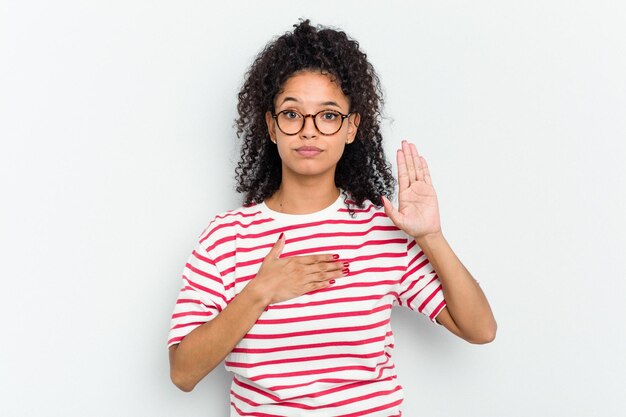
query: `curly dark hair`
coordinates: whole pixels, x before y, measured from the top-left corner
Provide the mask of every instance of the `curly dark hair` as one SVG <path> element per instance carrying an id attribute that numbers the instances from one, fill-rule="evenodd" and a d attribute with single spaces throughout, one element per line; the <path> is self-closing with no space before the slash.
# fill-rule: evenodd
<path id="1" fill-rule="evenodd" d="M 381 108 L 383 101 L 379 78 L 364 52 L 360 51 L 358 42 L 348 37 L 345 32 L 323 27 L 313 27 L 308 19 L 294 25 L 294 32 L 288 32 L 269 43 L 257 56 L 246 74 L 244 82 L 238 96 L 237 137 L 242 139 L 241 158 L 236 169 L 237 191 L 245 194 L 244 205 L 259 203 L 277 191 L 282 180 L 281 162 L 277 149 L 270 140 L 265 118 L 266 111 L 274 112 L 274 99 L 288 78 L 301 70 L 313 70 L 329 74 L 341 88 L 350 101 L 350 112 L 360 113 L 360 122 L 355 140 L 345 148 L 335 170 L 335 185 L 345 191 L 345 201 L 348 197 L 358 206 L 362 206 L 366 198 L 379 206 L 383 205 L 381 197 L 391 195 L 395 182 L 382 147 L 382 135 L 380 131 Z"/>

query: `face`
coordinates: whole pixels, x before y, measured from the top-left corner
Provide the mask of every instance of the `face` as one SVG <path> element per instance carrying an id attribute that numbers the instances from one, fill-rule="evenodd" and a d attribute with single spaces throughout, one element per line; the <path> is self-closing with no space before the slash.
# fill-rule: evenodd
<path id="1" fill-rule="evenodd" d="M 305 118 L 304 126 L 300 132 L 294 135 L 287 135 L 280 130 L 272 114 L 268 112 L 266 117 L 270 138 L 276 145 L 282 162 L 283 181 L 288 175 L 299 176 L 330 176 L 334 179 L 335 168 L 344 151 L 345 146 L 355 140 L 359 119 L 359 114 L 353 114 L 344 120 L 340 130 L 331 135 L 323 135 L 317 130 L 312 117 Z M 302 115 L 315 114 L 323 110 L 328 110 L 348 114 L 350 107 L 349 99 L 344 95 L 340 88 L 330 77 L 319 72 L 303 71 L 295 74 L 285 82 L 283 88 L 275 97 L 274 106 L 276 114 L 286 110 L 297 112 Z"/>

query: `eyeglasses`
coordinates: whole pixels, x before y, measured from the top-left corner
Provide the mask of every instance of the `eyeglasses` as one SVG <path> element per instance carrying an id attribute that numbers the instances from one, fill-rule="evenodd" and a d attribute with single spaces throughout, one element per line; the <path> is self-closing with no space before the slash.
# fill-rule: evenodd
<path id="1" fill-rule="evenodd" d="M 277 125 L 281 132 L 287 135 L 297 135 L 304 127 L 306 118 L 311 117 L 317 130 L 323 135 L 332 135 L 338 132 L 341 128 L 344 120 L 349 117 L 352 113 L 345 114 L 332 110 L 323 110 L 315 114 L 308 114 L 304 115 L 294 110 L 285 110 L 271 116 L 276 120 Z"/>

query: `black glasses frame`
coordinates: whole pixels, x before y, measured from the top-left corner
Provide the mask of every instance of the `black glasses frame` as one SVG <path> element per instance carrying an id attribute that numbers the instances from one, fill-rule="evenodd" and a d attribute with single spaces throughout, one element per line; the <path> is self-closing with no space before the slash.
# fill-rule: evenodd
<path id="1" fill-rule="evenodd" d="M 278 113 L 272 114 L 272 118 L 276 121 L 277 126 L 282 133 L 289 136 L 293 136 L 299 134 L 305 126 L 307 116 L 308 117 L 312 117 L 313 122 L 316 129 L 319 133 L 325 136 L 330 136 L 336 134 L 342 128 L 344 120 L 354 113 L 352 112 L 348 113 L 347 115 L 335 110 L 331 111 L 338 114 L 341 116 L 341 122 L 338 128 L 335 132 L 331 133 L 323 133 L 318 127 L 316 123 L 316 118 L 319 114 L 324 112 L 328 112 L 330 110 L 322 110 L 314 114 L 309 114 L 303 115 L 298 112 L 294 110 L 284 110 Z M 293 133 L 288 133 L 283 130 L 280 126 L 278 119 L 279 114 L 287 113 L 290 112 L 299 113 L 302 117 L 302 126 L 297 132 Z"/>

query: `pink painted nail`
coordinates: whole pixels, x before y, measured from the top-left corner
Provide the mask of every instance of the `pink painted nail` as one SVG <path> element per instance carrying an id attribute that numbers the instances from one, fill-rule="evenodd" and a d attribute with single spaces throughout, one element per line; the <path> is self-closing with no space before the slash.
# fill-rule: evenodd
<path id="1" fill-rule="evenodd" d="M 333 279 L 332 278 L 329 282 L 330 285 L 331 283 L 331 285 L 335 283 L 336 281 Z"/>
<path id="2" fill-rule="evenodd" d="M 348 275 L 350 271 L 349 272 L 349 268 L 344 268 L 342 271 L 342 272 L 344 275 Z"/>
<path id="3" fill-rule="evenodd" d="M 334 260 L 335 260 L 339 259 L 339 255 L 337 254 L 333 254 L 332 256 Z"/>

